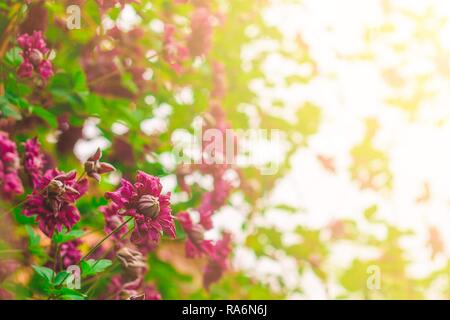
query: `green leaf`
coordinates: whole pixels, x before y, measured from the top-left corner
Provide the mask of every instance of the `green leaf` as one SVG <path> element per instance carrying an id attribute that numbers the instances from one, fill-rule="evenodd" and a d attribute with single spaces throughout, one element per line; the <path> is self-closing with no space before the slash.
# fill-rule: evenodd
<path id="1" fill-rule="evenodd" d="M 54 276 L 54 272 L 52 269 L 42 266 L 38 266 L 34 265 L 32 266 L 36 273 L 48 283 L 51 283 Z"/>
<path id="2" fill-rule="evenodd" d="M 57 286 L 62 284 L 62 282 L 68 279 L 69 279 L 69 277 L 70 273 L 65 271 L 60 271 L 56 276 L 54 280 L 54 284 L 57 285 Z"/>
<path id="3" fill-rule="evenodd" d="M 93 259 L 89 259 L 89 260 L 81 262 L 82 275 L 85 276 L 90 276 L 102 272 L 107 268 L 112 265 L 112 264 L 111 260 L 105 259 L 97 260 L 97 261 Z"/>
<path id="4" fill-rule="evenodd" d="M 319 128 L 322 115 L 320 108 L 310 103 L 307 103 L 298 110 L 296 114 L 297 118 L 297 126 L 300 133 L 306 137 L 315 134 Z"/>
<path id="5" fill-rule="evenodd" d="M 133 80 L 133 78 L 131 74 L 129 73 L 124 73 L 122 76 L 122 85 L 127 89 L 133 93 L 137 93 L 138 89 L 138 88 Z"/>
<path id="6" fill-rule="evenodd" d="M 25 226 L 26 230 L 26 231 L 29 237 L 29 242 L 30 246 L 35 245 L 39 245 L 40 243 L 40 236 L 35 233 L 31 226 L 27 225 Z"/>
<path id="7" fill-rule="evenodd" d="M 32 109 L 32 113 L 34 114 L 48 123 L 51 127 L 56 128 L 57 128 L 58 124 L 57 117 L 53 114 L 47 110 L 42 107 L 37 106 L 33 106 Z"/>
<path id="8" fill-rule="evenodd" d="M 68 232 L 65 229 L 61 231 L 63 232 L 57 233 L 56 232 L 53 236 L 53 241 L 58 244 L 64 243 L 78 238 L 82 237 L 84 233 L 84 231 L 82 230 L 76 229 L 78 230 L 72 230 Z"/>
<path id="9" fill-rule="evenodd" d="M 60 298 L 64 300 L 85 300 L 86 296 L 86 295 L 73 289 L 67 288 L 61 288 L 61 289 L 55 292 L 59 297 Z"/>
<path id="10" fill-rule="evenodd" d="M 364 210 L 364 216 L 365 216 L 367 220 L 372 221 L 375 217 L 376 213 L 378 209 L 378 207 L 376 204 L 369 207 Z"/>
<path id="11" fill-rule="evenodd" d="M 46 255 L 45 251 L 44 250 L 40 244 L 40 241 L 41 237 L 34 232 L 33 228 L 29 225 L 25 225 L 25 228 L 29 238 L 29 242 L 28 249 L 32 255 L 35 255 L 41 257 L 45 257 Z"/>
<path id="12" fill-rule="evenodd" d="M 32 91 L 32 89 L 28 86 L 19 82 L 16 78 L 14 74 L 10 73 L 9 73 L 7 78 L 5 82 L 5 90 L 7 94 L 13 97 L 18 98 L 23 97 L 29 95 Z"/>
<path id="13" fill-rule="evenodd" d="M 23 51 L 18 47 L 14 47 L 7 52 L 5 56 L 5 61 L 9 64 L 15 68 L 19 66 L 22 63 L 23 59 L 21 55 L 19 54 Z"/>
<path id="14" fill-rule="evenodd" d="M 11 117 L 16 119 L 19 120 L 22 118 L 19 112 L 15 109 L 13 105 L 11 105 L 7 98 L 5 96 L 1 96 L 3 97 L 0 97 L 0 116 L 5 117 Z"/>

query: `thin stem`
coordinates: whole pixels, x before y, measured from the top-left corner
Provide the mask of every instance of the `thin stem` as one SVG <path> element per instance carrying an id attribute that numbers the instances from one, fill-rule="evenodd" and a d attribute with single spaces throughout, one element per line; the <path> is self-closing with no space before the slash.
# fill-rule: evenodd
<path id="1" fill-rule="evenodd" d="M 86 259 L 87 258 L 99 248 L 102 244 L 105 241 L 111 236 L 116 233 L 132 219 L 134 217 L 129 217 L 129 218 L 111 232 L 101 240 L 87 253 L 82 257 L 80 261 L 82 261 Z"/>
<path id="2" fill-rule="evenodd" d="M 90 295 L 99 284 L 101 279 L 96 279 L 95 277 L 91 279 L 92 283 L 88 290 L 86 292 L 86 296 L 89 298 Z M 114 269 L 112 268 L 118 266 L 117 262 L 108 267 L 108 269 Z M 105 275 L 106 274 L 102 274 L 103 277 L 113 274 L 113 272 L 110 272 Z"/>
<path id="3" fill-rule="evenodd" d="M 85 176 L 86 172 L 85 170 L 84 170 L 77 180 L 76 183 L 77 181 L 77 183 L 81 181 L 81 179 Z"/>
<path id="4" fill-rule="evenodd" d="M 0 254 L 7 253 L 20 253 L 24 251 L 21 249 L 6 249 L 4 250 L 0 250 Z"/>
<path id="5" fill-rule="evenodd" d="M 26 197 L 25 199 L 21 201 L 17 204 L 0 214 L 0 218 L 7 214 L 12 212 L 13 210 L 22 205 L 27 201 Z"/>
<path id="6" fill-rule="evenodd" d="M 96 78 L 95 78 L 88 82 L 89 85 L 91 85 L 95 84 L 100 81 L 103 81 L 111 77 L 120 73 L 120 70 L 115 70 L 106 74 L 104 74 Z"/>
<path id="7" fill-rule="evenodd" d="M 104 259 L 114 248 L 113 246 L 107 250 L 94 264 L 93 267 L 97 264 L 99 260 Z M 120 240 L 124 239 L 127 235 L 133 231 L 133 229 L 129 229 L 120 239 Z"/>
<path id="8" fill-rule="evenodd" d="M 103 242 L 107 240 L 110 236 L 116 233 L 132 219 L 134 217 L 129 217 L 129 218 L 111 232 L 100 241 L 86 254 L 80 259 L 80 263 L 90 256 L 90 255 L 96 251 L 96 249 L 100 247 Z M 67 279 L 70 275 L 70 273 L 69 272 L 61 282 L 63 284 Z"/>
<path id="9" fill-rule="evenodd" d="M 87 297 L 92 292 L 97 285 L 99 281 L 99 279 L 97 279 L 98 281 L 93 283 L 90 287 L 86 293 Z M 112 247 L 106 251 L 101 258 L 96 261 L 93 266 L 93 267 L 97 264 L 99 260 L 103 259 L 108 256 L 108 254 L 115 248 L 113 247 Z M 131 234 L 132 229 L 130 229 L 119 239 L 121 240 L 125 238 L 130 232 Z M 94 276 L 92 280 L 94 280 L 97 278 L 95 277 Z M 108 267 L 111 268 L 111 267 L 112 266 Z M 103 276 L 105 276 L 104 274 Z"/>
<path id="10" fill-rule="evenodd" d="M 0 57 L 4 57 L 3 56 L 7 49 L 8 41 L 8 40 L 13 33 L 13 30 L 18 19 L 19 14 L 22 7 L 22 4 L 18 3 L 14 5 L 13 5 L 10 12 L 12 12 L 12 16 L 10 20 L 8 21 L 3 33 L 1 37 L 0 38 Z"/>
<path id="11" fill-rule="evenodd" d="M 57 271 L 58 257 L 60 248 L 60 244 L 56 244 L 55 253 L 53 268 L 53 272 L 54 270 L 53 276 L 55 276 Z"/>

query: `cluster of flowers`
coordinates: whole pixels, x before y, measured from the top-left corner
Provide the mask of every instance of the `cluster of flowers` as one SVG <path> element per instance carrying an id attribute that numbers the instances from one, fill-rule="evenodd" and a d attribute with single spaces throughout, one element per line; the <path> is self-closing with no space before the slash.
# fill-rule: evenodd
<path id="1" fill-rule="evenodd" d="M 177 180 L 182 190 L 190 193 L 190 189 L 185 180 L 185 176 L 197 170 L 204 174 L 212 176 L 214 182 L 212 190 L 202 194 L 201 203 L 197 209 L 200 218 L 198 223 L 194 223 L 188 212 L 182 212 L 177 215 L 177 219 L 182 227 L 186 235 L 185 249 L 187 258 L 197 258 L 203 256 L 207 257 L 208 261 L 204 273 L 204 285 L 207 289 L 211 283 L 219 280 L 223 273 L 228 267 L 228 257 L 231 251 L 231 236 L 225 232 L 222 238 L 215 243 L 205 239 L 205 231 L 213 229 L 212 215 L 224 206 L 232 190 L 232 185 L 225 177 L 225 173 L 230 168 L 230 164 L 213 164 L 209 161 L 204 161 L 199 167 L 183 165 L 179 166 L 177 172 Z M 186 58 L 186 51 L 193 58 L 201 56 L 207 56 L 211 46 L 214 22 L 215 18 L 208 5 L 208 1 L 198 0 L 192 0 L 195 9 L 191 17 L 191 32 L 187 39 L 186 48 L 175 42 L 173 35 L 175 31 L 173 26 L 166 26 L 165 35 L 166 60 L 174 68 L 177 73 L 181 72 L 181 65 Z M 226 137 L 225 131 L 231 127 L 226 118 L 220 104 L 226 93 L 226 82 L 225 69 L 223 65 L 214 61 L 212 65 L 213 83 L 213 89 L 211 93 L 211 111 L 205 115 L 205 125 L 203 129 L 213 128 L 218 129 L 223 133 L 222 137 Z M 183 4 L 189 1 L 176 1 Z"/>
<path id="2" fill-rule="evenodd" d="M 88 190 L 88 179 L 77 176 L 75 171 L 66 173 L 54 168 L 44 172 L 44 159 L 38 140 L 34 138 L 25 142 L 24 167 L 34 188 L 32 193 L 27 196 L 23 211 L 25 216 L 36 216 L 40 230 L 48 237 L 52 237 L 55 231 L 61 232 L 64 226 L 69 231 L 79 221 L 80 215 L 75 203 Z M 163 233 L 175 239 L 175 227 L 170 205 L 170 194 L 163 194 L 161 182 L 158 178 L 139 171 L 134 184 L 124 179 L 117 191 L 105 193 L 106 198 L 112 200 L 109 205 L 101 208 L 105 218 L 105 232 L 111 233 L 124 222 L 124 217 L 132 217 L 135 223 L 130 242 L 138 247 L 156 247 Z M 216 243 L 204 239 L 205 227 L 201 224 L 194 224 L 187 212 L 181 212 L 176 217 L 187 234 L 186 251 L 188 257 L 193 258 L 205 255 L 209 258 L 204 275 L 205 288 L 218 279 L 227 268 L 227 259 L 230 252 L 230 236 L 226 235 Z M 129 248 L 123 244 L 116 254 L 121 261 L 135 259 L 133 264 L 125 264 L 126 274 L 113 278 L 111 292 L 118 292 L 117 299 L 128 293 L 129 298 L 139 296 L 138 292 L 145 292 L 145 297 L 159 297 L 154 288 L 146 286 L 143 279 L 146 269 L 145 263 L 139 258 L 143 253 Z M 11 189 L 5 189 L 5 185 L 9 185 L 13 182 L 20 187 L 19 194 L 24 191 L 18 175 L 19 157 L 15 143 L 8 138 L 7 134 L 1 132 L 0 147 L 3 157 L 0 166 L 5 177 L 3 189 L 11 193 Z M 85 173 L 96 180 L 100 180 L 100 175 L 114 170 L 113 166 L 100 161 L 102 151 L 98 151 L 85 162 Z M 78 263 L 81 257 L 78 247 L 82 242 L 78 239 L 62 244 L 59 252 L 63 267 Z M 125 226 L 112 235 L 119 241 L 128 232 Z M 12 172 L 10 164 L 14 164 Z M 140 267 L 136 268 L 138 261 Z"/>
<path id="3" fill-rule="evenodd" d="M 18 70 L 18 76 L 25 78 L 31 78 L 35 72 L 45 81 L 53 75 L 53 69 L 52 64 L 48 58 L 49 50 L 43 37 L 41 31 L 35 31 L 30 35 L 26 33 L 19 36 L 17 39 L 19 46 L 22 50 L 22 54 L 23 60 Z"/>
<path id="4" fill-rule="evenodd" d="M 188 212 L 181 212 L 175 218 L 171 213 L 170 194 L 163 194 L 160 179 L 139 170 L 134 183 L 122 178 L 121 185 L 116 191 L 104 194 L 110 203 L 100 209 L 105 219 L 105 232 L 116 240 L 115 252 L 125 272 L 112 278 L 108 298 L 126 299 L 161 299 L 155 287 L 145 283 L 144 278 L 147 268 L 144 255 L 157 247 L 163 234 L 172 238 L 176 237 L 174 221 L 178 220 L 186 235 L 186 254 L 190 259 L 206 256 L 208 260 L 204 273 L 204 286 L 208 289 L 211 283 L 218 281 L 228 267 L 228 260 L 231 250 L 231 236 L 225 233 L 217 242 L 205 239 L 204 232 L 212 228 L 212 214 L 224 205 L 231 191 L 231 184 L 223 178 L 228 166 L 217 165 L 204 166 L 199 170 L 214 177 L 214 189 L 204 194 L 199 207 L 200 223 L 194 223 Z M 26 198 L 22 214 L 36 217 L 39 228 L 50 239 L 55 232 L 70 231 L 81 218 L 75 203 L 88 191 L 88 180 L 84 175 L 100 181 L 102 174 L 112 171 L 114 167 L 100 160 L 102 155 L 100 149 L 85 162 L 83 175 L 78 175 L 76 171 L 64 172 L 56 168 L 48 168 L 38 140 L 34 138 L 24 142 L 23 167 L 33 190 Z M 196 7 L 191 18 L 191 32 L 184 45 L 176 40 L 176 27 L 166 23 L 163 39 L 163 57 L 178 75 L 183 72 L 182 64 L 190 57 L 206 56 L 211 48 L 213 16 L 205 1 L 192 1 Z M 49 50 L 40 30 L 30 34 L 22 34 L 17 38 L 23 60 L 17 72 L 20 77 L 29 78 L 36 74 L 45 82 L 53 75 L 53 67 L 49 59 Z M 0 132 L 0 196 L 9 199 L 25 192 L 19 176 L 20 160 L 16 145 L 5 132 Z M 82 255 L 78 247 L 82 243 L 80 238 L 63 244 L 52 255 L 60 257 L 59 269 L 79 263 Z M 117 42 L 124 43 L 117 48 L 130 48 L 143 33 L 138 29 L 125 33 L 115 28 L 107 34 Z M 97 64 L 97 56 L 90 59 L 84 55 L 82 61 L 87 70 L 96 70 L 102 75 L 107 74 L 114 83 L 117 66 Z M 213 98 L 223 98 L 225 90 L 223 66 L 214 63 L 214 83 Z M 215 105 L 209 114 L 215 119 L 211 125 L 224 131 L 229 126 L 220 107 Z M 105 81 L 94 84 L 93 79 L 97 79 L 99 75 L 86 72 L 92 90 L 102 92 Z M 135 2 L 118 0 L 109 2 L 97 0 L 102 9 L 107 11 L 111 6 Z M 136 79 L 141 79 L 145 70 L 138 65 L 133 64 L 127 67 Z M 98 51 L 97 55 L 112 57 L 120 55 L 120 49 L 106 52 Z M 129 231 L 126 222 L 132 219 L 134 224 L 129 244 L 124 240 Z M 99 59 L 108 64 L 115 59 Z M 142 54 L 137 47 L 134 51 L 137 56 Z"/>
<path id="5" fill-rule="evenodd" d="M 165 24 L 163 40 L 163 57 L 165 60 L 173 69 L 177 74 L 181 74 L 183 71 L 182 65 L 189 57 L 193 58 L 197 57 L 206 56 L 210 50 L 212 41 L 214 16 L 208 7 L 206 1 L 194 1 L 193 3 L 196 7 L 191 17 L 191 31 L 186 40 L 186 44 L 176 40 L 175 34 L 176 32 L 176 28 L 173 24 L 167 23 Z M 184 3 L 188 1 L 179 1 L 179 3 Z"/>
<path id="6" fill-rule="evenodd" d="M 0 131 L 0 194 L 5 198 L 9 199 L 16 195 L 19 195 L 23 193 L 23 186 L 18 173 L 20 165 L 19 160 L 16 144 L 10 139 L 8 134 Z"/>

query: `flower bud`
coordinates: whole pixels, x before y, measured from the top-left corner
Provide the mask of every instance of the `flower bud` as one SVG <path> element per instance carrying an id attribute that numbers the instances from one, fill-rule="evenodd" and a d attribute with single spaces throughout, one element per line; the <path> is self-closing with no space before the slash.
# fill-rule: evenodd
<path id="1" fill-rule="evenodd" d="M 139 198 L 138 205 L 137 204 L 138 213 L 142 214 L 146 217 L 148 217 L 154 219 L 159 215 L 160 209 L 159 199 L 151 195 L 144 195 Z"/>
<path id="2" fill-rule="evenodd" d="M 145 293 L 140 293 L 142 294 L 133 295 L 129 296 L 128 300 L 145 300 Z"/>
<path id="3" fill-rule="evenodd" d="M 32 49 L 29 55 L 30 62 L 36 67 L 42 62 L 44 58 L 43 54 L 39 50 L 35 49 Z"/>
<path id="4" fill-rule="evenodd" d="M 105 162 L 101 162 L 99 161 L 102 155 L 102 151 L 99 147 L 94 154 L 90 157 L 88 159 L 85 163 L 84 166 L 85 171 L 88 176 L 93 178 L 99 182 L 101 179 L 101 174 L 107 173 L 110 172 L 115 171 L 115 167 L 110 164 Z"/>
<path id="5" fill-rule="evenodd" d="M 143 256 L 140 252 L 126 247 L 122 247 L 116 254 L 117 257 L 120 261 L 123 266 L 127 269 L 131 269 L 135 270 L 141 268 L 147 268 L 147 265 Z"/>
<path id="6" fill-rule="evenodd" d="M 195 224 L 189 232 L 189 236 L 192 242 L 197 245 L 201 243 L 204 239 L 204 228 L 199 224 Z"/>

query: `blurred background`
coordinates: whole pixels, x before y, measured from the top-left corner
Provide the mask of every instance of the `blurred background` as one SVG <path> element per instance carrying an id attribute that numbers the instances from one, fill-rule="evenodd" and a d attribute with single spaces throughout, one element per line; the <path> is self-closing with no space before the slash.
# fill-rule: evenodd
<path id="1" fill-rule="evenodd" d="M 279 277 L 290 290 L 301 288 L 301 292 L 291 294 L 297 298 L 333 298 L 345 292 L 356 293 L 358 278 L 366 272 L 365 260 L 381 266 L 382 285 L 377 297 L 419 297 L 417 285 L 403 283 L 402 276 L 414 279 L 428 279 L 433 283 L 424 293 L 424 297 L 443 298 L 448 290 L 448 277 L 449 212 L 450 160 L 447 145 L 449 140 L 449 31 L 450 4 L 445 1 L 304 1 L 276 1 L 263 11 L 264 21 L 280 30 L 285 40 L 276 44 L 261 39 L 242 52 L 244 61 L 261 48 L 272 48 L 261 68 L 272 84 L 254 80 L 250 87 L 257 92 L 262 106 L 280 117 L 291 118 L 301 105 L 312 104 L 318 108 L 320 123 L 306 145 L 298 147 L 292 157 L 292 168 L 277 184 L 267 201 L 272 205 L 287 205 L 301 209 L 290 213 L 269 209 L 257 224 L 279 232 L 286 243 L 302 243 L 303 232 L 296 229 L 310 227 L 321 231 L 317 238 L 330 240 L 326 260 L 321 265 L 326 276 L 307 270 L 299 276 L 295 259 L 289 253 L 276 258 L 255 258 L 254 251 L 243 248 L 238 250 L 235 263 L 248 271 L 276 284 Z M 308 52 L 303 62 L 297 63 L 283 57 L 282 50 L 297 50 L 298 55 Z M 398 254 L 379 264 L 380 256 L 393 249 L 397 245 Z M 372 224 L 372 213 L 390 225 Z M 430 275 L 441 272 L 442 278 L 431 281 Z M 304 242 L 314 250 L 314 239 Z M 250 25 L 246 31 L 257 33 Z M 398 233 L 411 231 L 400 238 Z M 341 237 L 348 241 L 337 241 Z"/>
<path id="2" fill-rule="evenodd" d="M 232 163 L 221 178 L 230 186 L 225 198 L 212 217 L 214 227 L 205 233 L 205 239 L 218 240 L 228 231 L 234 240 L 229 267 L 221 279 L 206 291 L 201 285 L 202 271 L 207 259 L 188 260 L 184 255 L 184 231 L 177 225 L 178 240 L 165 240 L 147 256 L 150 270 L 145 279 L 154 283 L 164 299 L 449 299 L 450 191 L 450 3 L 446 0 L 260 0 L 54 1 L 8 1 L 8 5 L 0 5 L 1 55 L 5 60 L 2 70 L 0 129 L 16 139 L 17 144 L 37 135 L 50 164 L 67 171 L 78 166 L 101 146 L 106 160 L 119 169 L 91 188 L 90 195 L 77 201 L 81 216 L 80 228 L 93 231 L 81 247 L 82 251 L 102 236 L 103 218 L 92 214 L 106 203 L 103 194 L 116 188 L 121 178 L 133 179 L 138 169 L 160 177 L 165 192 L 171 192 L 173 214 L 188 210 L 196 220 L 207 193 L 217 190 L 215 172 L 187 165 L 176 156 L 175 146 L 189 144 L 195 137 L 199 119 L 206 120 L 207 126 L 232 129 L 242 144 L 238 130 L 275 130 L 281 133 L 281 141 L 252 144 L 244 151 L 258 153 L 257 163 Z M 15 35 L 42 29 L 51 50 L 55 76 L 46 84 L 28 82 L 29 90 L 13 87 L 17 80 L 8 66 L 14 66 Z M 22 260 L 24 269 L 2 286 L 22 298 L 31 298 L 29 261 L 44 263 L 45 258 L 24 256 L 7 253 L 29 241 L 24 225 L 31 225 L 41 237 L 33 221 L 22 219 L 20 208 L 14 209 L 14 230 L 0 229 L 3 249 L 0 258 Z M 67 5 L 81 6 L 81 29 L 64 28 Z M 276 173 L 264 176 L 258 166 L 259 162 L 276 164 Z M 42 240 L 39 244 L 45 248 L 50 242 Z M 195 158 L 195 147 L 187 157 Z M 12 204 L 4 199 L 3 209 Z"/>

